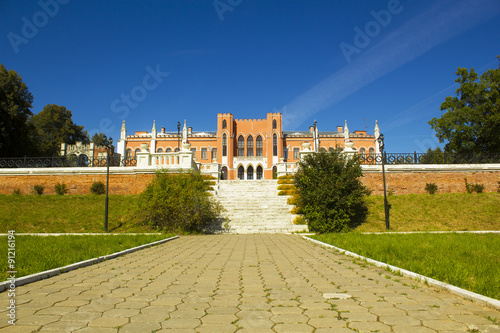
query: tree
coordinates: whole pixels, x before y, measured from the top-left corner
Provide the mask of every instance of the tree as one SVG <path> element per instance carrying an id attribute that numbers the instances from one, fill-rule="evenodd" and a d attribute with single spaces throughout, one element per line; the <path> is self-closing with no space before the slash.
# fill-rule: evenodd
<path id="1" fill-rule="evenodd" d="M 53 156 L 58 155 L 62 143 L 73 144 L 77 141 L 81 141 L 84 143 L 89 143 L 88 135 L 83 126 L 76 125 L 72 120 L 72 113 L 63 106 L 59 106 L 54 104 L 48 104 L 37 114 L 32 117 L 32 123 L 36 130 L 36 136 L 39 154 L 43 156 Z"/>
<path id="2" fill-rule="evenodd" d="M 110 136 L 109 140 L 106 135 L 104 133 L 100 132 L 101 133 L 95 133 L 91 140 L 96 146 L 108 146 L 112 145 L 113 141 L 113 140 Z"/>
<path id="3" fill-rule="evenodd" d="M 444 156 L 444 152 L 440 149 L 442 148 L 438 147 L 434 149 L 428 148 L 427 152 L 423 155 L 421 157 L 419 162 L 423 164 L 440 164 L 445 163 Z"/>
<path id="4" fill-rule="evenodd" d="M 15 157 L 34 154 L 35 150 L 31 140 L 33 128 L 28 121 L 32 113 L 30 108 L 32 108 L 33 96 L 28 90 L 26 84 L 22 81 L 22 77 L 13 70 L 8 70 L 0 63 L 0 157 Z"/>
<path id="5" fill-rule="evenodd" d="M 473 68 L 469 71 L 465 68 L 458 68 L 456 82 L 460 83 L 460 87 L 456 90 L 457 97 L 448 96 L 441 105 L 440 110 L 446 112 L 439 118 L 433 118 L 429 123 L 436 132 L 437 137 L 441 143 L 447 141 L 444 151 L 454 153 L 465 153 L 483 155 L 489 153 L 500 153 L 500 68 L 488 70 L 479 77 Z"/>
<path id="6" fill-rule="evenodd" d="M 298 193 L 297 208 L 304 213 L 310 231 L 320 233 L 348 231 L 356 215 L 363 211 L 364 205 L 364 197 L 369 192 L 359 179 L 362 175 L 360 163 L 357 157 L 346 158 L 346 154 L 337 149 L 329 152 L 323 151 L 306 155 L 304 159 L 299 162 L 299 168 L 295 176 L 295 183 Z"/>

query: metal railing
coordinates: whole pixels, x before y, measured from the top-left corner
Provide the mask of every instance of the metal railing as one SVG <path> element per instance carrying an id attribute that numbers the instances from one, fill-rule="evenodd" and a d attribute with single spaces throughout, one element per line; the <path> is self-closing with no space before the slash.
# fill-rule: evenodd
<path id="1" fill-rule="evenodd" d="M 73 155 L 67 156 L 41 157 L 29 157 L 7 158 L 0 158 L 0 168 L 38 168 L 61 167 L 107 167 L 107 157 L 98 157 L 90 159 L 85 155 L 81 155 L 77 157 Z M 112 156 L 109 158 L 110 162 L 110 167 L 117 166 L 137 166 L 137 161 L 136 157 L 128 157 L 121 159 L 120 156 Z"/>
<path id="2" fill-rule="evenodd" d="M 472 164 L 495 163 L 500 163 L 500 154 L 496 153 L 483 154 L 452 154 L 448 153 L 436 154 L 419 153 L 413 152 L 415 153 L 384 153 L 385 159 L 385 164 L 391 165 L 400 164 Z M 359 157 L 361 164 L 382 164 L 382 154 L 360 154 Z"/>

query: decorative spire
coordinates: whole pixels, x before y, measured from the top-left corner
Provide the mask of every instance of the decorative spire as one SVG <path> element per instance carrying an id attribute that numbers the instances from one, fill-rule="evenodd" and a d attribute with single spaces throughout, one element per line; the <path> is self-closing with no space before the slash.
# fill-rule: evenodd
<path id="1" fill-rule="evenodd" d="M 127 130 L 126 132 L 125 120 L 122 121 L 121 132 L 120 139 L 122 140 L 126 140 Z"/>
<path id="2" fill-rule="evenodd" d="M 155 119 L 153 122 L 152 133 L 155 134 L 156 134 L 156 128 Z"/>
<path id="3" fill-rule="evenodd" d="M 380 134 L 379 125 L 378 127 L 378 122 L 376 119 L 374 133 L 375 140 L 377 140 L 379 138 Z"/>
<path id="4" fill-rule="evenodd" d="M 344 137 L 346 142 L 349 141 L 349 130 L 347 124 L 347 120 L 345 120 L 344 132 L 343 133 Z"/>

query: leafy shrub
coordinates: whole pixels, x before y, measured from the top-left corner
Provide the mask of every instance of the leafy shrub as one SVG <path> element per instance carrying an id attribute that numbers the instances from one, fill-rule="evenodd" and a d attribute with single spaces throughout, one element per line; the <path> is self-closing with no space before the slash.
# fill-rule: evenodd
<path id="1" fill-rule="evenodd" d="M 17 188 L 13 190 L 12 194 L 15 195 L 21 195 L 21 190 L 18 188 Z"/>
<path id="2" fill-rule="evenodd" d="M 500 193 L 500 181 L 498 181 L 498 187 L 497 192 Z"/>
<path id="3" fill-rule="evenodd" d="M 60 195 L 64 195 L 64 194 L 68 193 L 67 185 L 63 183 L 64 184 L 60 184 L 59 181 L 57 184 L 56 182 L 55 188 L 54 186 L 56 194 Z"/>
<path id="4" fill-rule="evenodd" d="M 483 192 L 485 187 L 484 186 L 483 184 L 473 183 L 468 183 L 467 178 L 465 178 L 465 183 L 466 191 L 467 193 L 471 193 L 475 192 L 477 193 L 481 193 Z"/>
<path id="5" fill-rule="evenodd" d="M 298 215 L 298 216 L 294 218 L 293 223 L 294 224 L 299 225 L 303 225 L 307 224 L 307 222 L 304 216 L 302 215 Z"/>
<path id="6" fill-rule="evenodd" d="M 45 187 L 45 185 L 38 184 L 33 186 L 33 190 L 34 194 L 41 195 L 43 194 Z"/>
<path id="7" fill-rule="evenodd" d="M 283 185 L 279 185 L 277 188 L 279 190 L 293 190 L 295 189 L 295 185 L 292 185 L 287 184 Z"/>
<path id="8" fill-rule="evenodd" d="M 425 191 L 431 195 L 436 193 L 438 189 L 438 186 L 434 183 L 426 183 L 425 190 Z"/>
<path id="9" fill-rule="evenodd" d="M 362 172 L 358 157 L 351 157 L 346 159 L 344 154 L 336 150 L 326 152 L 321 151 L 313 154 L 308 154 L 299 164 L 299 168 L 295 176 L 295 183 L 298 194 L 298 208 L 302 210 L 310 231 L 320 233 L 348 231 L 358 213 L 364 205 L 364 196 L 368 194 L 366 187 L 361 183 L 360 179 Z"/>
<path id="10" fill-rule="evenodd" d="M 105 193 L 106 192 L 106 188 L 105 184 L 101 181 L 97 181 L 99 182 L 93 182 L 90 188 L 91 193 L 95 194 L 96 195 L 101 195 Z"/>
<path id="11" fill-rule="evenodd" d="M 220 215 L 223 211 L 222 206 L 206 192 L 207 183 L 199 173 L 193 173 L 169 174 L 164 171 L 158 171 L 155 178 L 148 184 L 146 188 L 141 194 L 139 200 L 139 209 L 138 214 L 141 222 L 149 225 L 163 231 L 188 232 L 197 232 L 202 231 L 206 228 L 221 221 Z"/>

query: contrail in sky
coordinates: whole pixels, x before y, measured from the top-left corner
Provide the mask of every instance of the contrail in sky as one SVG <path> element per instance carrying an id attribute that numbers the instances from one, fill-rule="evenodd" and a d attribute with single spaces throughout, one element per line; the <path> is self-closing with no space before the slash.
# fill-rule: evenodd
<path id="1" fill-rule="evenodd" d="M 294 130 L 311 116 L 335 104 L 372 82 L 400 67 L 449 39 L 470 29 L 477 24 L 485 21 L 500 13 L 499 1 L 479 1 L 463 0 L 461 1 L 452 1 L 440 2 L 428 8 L 425 12 L 410 20 L 398 29 L 391 33 L 377 44 L 357 57 L 353 62 L 314 86 L 296 98 L 280 110 L 283 114 L 283 127 L 289 130 Z"/>

